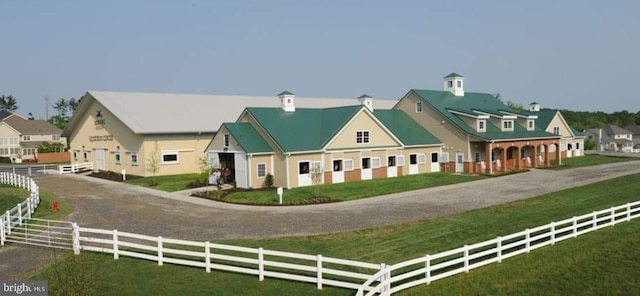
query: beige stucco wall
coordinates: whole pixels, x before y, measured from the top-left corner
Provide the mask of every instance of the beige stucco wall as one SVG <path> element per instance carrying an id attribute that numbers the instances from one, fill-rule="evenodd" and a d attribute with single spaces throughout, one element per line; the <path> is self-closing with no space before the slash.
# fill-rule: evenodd
<path id="1" fill-rule="evenodd" d="M 205 155 L 205 150 L 207 146 L 214 134 L 210 133 L 205 133 L 201 134 L 179 134 L 157 135 L 145 135 L 144 140 L 143 149 L 146 153 L 145 159 L 138 159 L 143 166 L 157 148 L 161 161 L 163 153 L 169 153 L 178 152 L 178 164 L 161 164 L 158 175 L 168 175 L 177 174 L 196 173 L 200 171 L 199 162 Z"/>
<path id="2" fill-rule="evenodd" d="M 391 146 L 396 147 L 400 145 L 385 129 L 385 128 L 373 119 L 371 114 L 368 113 L 363 110 L 353 118 L 351 122 L 334 138 L 327 148 L 327 150 L 346 149 L 365 149 L 373 147 L 386 147 Z M 369 131 L 369 143 L 356 143 L 356 131 Z"/>
<path id="3" fill-rule="evenodd" d="M 305 154 L 291 155 L 289 158 L 289 162 L 290 182 L 289 184 L 291 188 L 299 186 L 298 179 L 298 168 L 299 162 L 306 161 L 312 162 L 319 161 L 322 163 L 322 153 L 314 153 L 312 154 Z M 322 168 L 326 170 L 328 168 Z"/>
<path id="4" fill-rule="evenodd" d="M 6 124 L 5 123 L 1 123 L 3 124 L 0 124 L 0 137 L 5 138 L 15 138 L 17 142 L 18 140 L 19 142 L 19 133 L 18 133 L 13 129 Z"/>
<path id="5" fill-rule="evenodd" d="M 396 105 L 394 109 L 402 110 L 427 130 L 443 142 L 444 146 L 451 147 L 445 151 L 462 151 L 465 155 L 465 161 L 472 161 L 468 152 L 469 148 L 467 141 L 467 135 L 451 123 L 434 108 L 426 102 L 411 92 L 402 99 Z M 415 109 L 415 103 L 419 101 L 423 102 L 423 113 L 417 113 Z M 443 125 L 442 121 L 446 121 Z M 453 153 L 450 157 L 454 157 Z"/>
<path id="6" fill-rule="evenodd" d="M 566 137 L 572 136 L 568 126 L 565 125 L 560 116 L 559 116 L 557 112 L 556 114 L 551 121 L 547 127 L 546 131 L 550 133 L 554 133 L 554 127 L 559 127 L 559 131 L 561 136 Z"/>
<path id="7" fill-rule="evenodd" d="M 405 163 L 402 167 L 402 175 L 409 175 L 410 155 L 413 154 L 426 154 L 426 160 L 425 164 L 418 164 L 418 168 L 419 172 L 417 173 L 425 173 L 432 172 L 431 167 L 432 162 L 431 161 L 431 153 L 438 153 L 441 149 L 438 147 L 426 147 L 422 148 L 410 148 L 402 150 L 401 152 L 405 159 Z"/>
<path id="8" fill-rule="evenodd" d="M 213 138 L 213 139 L 210 143 L 206 148 L 207 151 L 212 150 L 221 151 L 225 148 L 224 143 L 224 135 L 229 133 L 229 145 L 230 146 L 226 147 L 228 152 L 235 152 L 240 151 L 245 152 L 242 148 L 238 143 L 236 139 L 233 138 L 227 129 L 223 125 L 219 130 Z"/>
<path id="9" fill-rule="evenodd" d="M 270 173 L 273 174 L 273 167 L 272 165 L 273 155 L 254 155 L 250 157 L 249 162 L 248 175 L 249 173 L 249 187 L 254 188 L 259 188 L 263 187 L 266 175 L 263 177 L 258 177 L 258 164 L 264 163 L 266 167 L 266 173 Z"/>

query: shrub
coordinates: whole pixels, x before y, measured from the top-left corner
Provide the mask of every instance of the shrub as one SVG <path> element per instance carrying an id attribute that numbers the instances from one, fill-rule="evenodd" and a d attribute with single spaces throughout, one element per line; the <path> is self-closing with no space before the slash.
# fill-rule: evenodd
<path id="1" fill-rule="evenodd" d="M 265 177 L 264 186 L 264 187 L 268 188 L 273 187 L 274 183 L 274 178 L 272 174 L 268 173 L 267 173 Z"/>
<path id="2" fill-rule="evenodd" d="M 11 158 L 9 157 L 0 157 L 0 163 L 12 163 L 11 160 Z"/>

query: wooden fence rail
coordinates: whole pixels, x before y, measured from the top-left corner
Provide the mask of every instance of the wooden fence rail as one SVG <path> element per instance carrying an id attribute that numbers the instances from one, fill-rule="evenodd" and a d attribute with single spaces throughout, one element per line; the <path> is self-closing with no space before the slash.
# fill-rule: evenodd
<path id="1" fill-rule="evenodd" d="M 389 295 L 422 284 L 429 284 L 433 281 L 462 273 L 466 273 L 473 269 L 489 264 L 499 262 L 508 258 L 529 252 L 533 250 L 603 228 L 608 227 L 640 217 L 640 201 L 639 201 L 555 222 L 497 238 L 447 251 L 410 260 L 388 266 L 373 275 L 358 288 L 357 296 L 382 295 Z"/>
<path id="2" fill-rule="evenodd" d="M 93 169 L 93 163 L 91 162 L 86 162 L 84 163 L 78 163 L 67 165 L 60 165 L 58 166 L 58 170 L 60 175 L 64 174 L 73 173 L 83 172 L 88 171 L 92 171 Z"/>

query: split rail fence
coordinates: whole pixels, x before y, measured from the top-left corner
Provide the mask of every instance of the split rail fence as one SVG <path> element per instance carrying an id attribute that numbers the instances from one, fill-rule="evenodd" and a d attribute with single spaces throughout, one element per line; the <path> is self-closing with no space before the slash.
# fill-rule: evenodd
<path id="1" fill-rule="evenodd" d="M 87 162 L 83 163 L 78 163 L 67 165 L 60 165 L 58 166 L 58 170 L 60 175 L 64 174 L 91 171 L 93 170 L 93 163 L 91 162 Z"/>

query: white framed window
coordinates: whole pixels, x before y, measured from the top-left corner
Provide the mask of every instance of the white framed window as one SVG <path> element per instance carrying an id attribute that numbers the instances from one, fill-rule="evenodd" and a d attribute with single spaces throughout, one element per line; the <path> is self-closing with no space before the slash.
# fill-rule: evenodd
<path id="1" fill-rule="evenodd" d="M 416 102 L 416 113 L 422 113 L 423 111 L 423 103 L 421 102 Z"/>
<path id="2" fill-rule="evenodd" d="M 409 163 L 410 165 L 414 165 L 418 164 L 417 155 L 418 154 L 410 154 L 409 157 Z"/>
<path id="3" fill-rule="evenodd" d="M 138 164 L 138 156 L 137 152 L 132 152 L 131 155 L 131 165 L 133 166 L 137 166 Z"/>
<path id="4" fill-rule="evenodd" d="M 162 164 L 178 164 L 179 162 L 179 153 L 176 151 L 167 151 L 162 153 L 162 160 L 161 158 Z"/>
<path id="5" fill-rule="evenodd" d="M 474 156 L 474 160 L 476 163 L 480 162 L 480 158 L 481 158 L 480 152 L 475 152 Z"/>
<path id="6" fill-rule="evenodd" d="M 502 130 L 505 131 L 513 131 L 513 120 L 503 120 L 502 123 Z"/>
<path id="7" fill-rule="evenodd" d="M 457 87 L 460 88 L 462 87 L 462 81 L 458 80 L 457 83 Z"/>
<path id="8" fill-rule="evenodd" d="M 450 159 L 449 161 L 449 154 L 448 152 L 444 152 L 440 154 L 440 162 L 443 163 L 449 163 Z"/>
<path id="9" fill-rule="evenodd" d="M 60 135 L 52 135 L 52 139 L 53 141 L 57 141 L 60 140 Z"/>
<path id="10" fill-rule="evenodd" d="M 535 130 L 534 120 L 527 120 L 527 129 L 528 131 L 532 131 Z"/>
<path id="11" fill-rule="evenodd" d="M 433 152 L 432 154 L 431 152 L 431 162 L 434 163 L 438 163 L 439 161 L 439 154 L 437 152 Z"/>
<path id="12" fill-rule="evenodd" d="M 258 163 L 257 166 L 257 177 L 261 178 L 266 176 L 266 163 Z"/>
<path id="13" fill-rule="evenodd" d="M 448 81 L 448 87 L 451 88 L 453 87 L 453 81 Z"/>
<path id="14" fill-rule="evenodd" d="M 381 159 L 378 157 L 373 157 L 375 158 L 371 158 L 371 167 L 374 169 L 380 168 L 381 166 Z"/>
<path id="15" fill-rule="evenodd" d="M 230 142 L 230 138 L 229 134 L 224 134 L 224 147 L 229 147 Z"/>
<path id="16" fill-rule="evenodd" d="M 361 144 L 371 143 L 370 142 L 370 140 L 369 131 L 356 131 L 356 143 Z"/>
<path id="17" fill-rule="evenodd" d="M 560 133 L 560 128 L 558 127 L 554 127 L 553 129 L 553 133 L 557 135 L 561 134 Z"/>
<path id="18" fill-rule="evenodd" d="M 404 166 L 405 164 L 405 159 L 404 155 L 398 155 L 396 160 L 397 164 L 397 166 Z"/>
<path id="19" fill-rule="evenodd" d="M 417 157 L 418 164 L 426 164 L 426 154 L 418 154 Z"/>
<path id="20" fill-rule="evenodd" d="M 114 153 L 115 161 L 116 164 L 121 164 L 121 155 L 119 151 L 118 151 Z"/>
<path id="21" fill-rule="evenodd" d="M 23 135 L 23 140 L 26 141 L 30 141 L 30 135 Z"/>
<path id="22" fill-rule="evenodd" d="M 485 132 L 486 130 L 486 120 L 478 120 L 477 123 L 477 131 L 480 132 Z"/>
<path id="23" fill-rule="evenodd" d="M 353 159 L 344 159 L 343 161 L 344 171 L 353 171 L 354 169 L 354 163 Z"/>
<path id="24" fill-rule="evenodd" d="M 24 148 L 23 151 L 23 155 L 35 155 L 36 149 L 34 148 Z"/>

